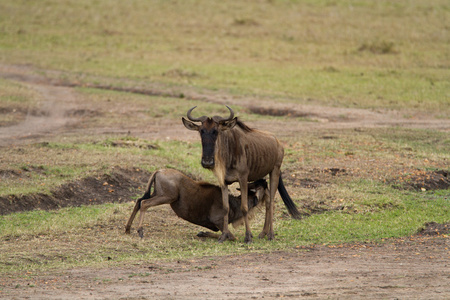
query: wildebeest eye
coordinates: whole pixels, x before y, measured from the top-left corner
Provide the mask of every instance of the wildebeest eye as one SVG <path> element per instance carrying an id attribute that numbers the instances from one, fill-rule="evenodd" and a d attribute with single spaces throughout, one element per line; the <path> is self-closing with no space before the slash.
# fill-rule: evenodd
<path id="1" fill-rule="evenodd" d="M 213 135 L 217 135 L 218 133 L 219 132 L 215 129 L 213 129 L 212 132 Z"/>
<path id="2" fill-rule="evenodd" d="M 200 134 L 204 134 L 206 132 L 205 129 L 201 129 L 200 132 Z"/>

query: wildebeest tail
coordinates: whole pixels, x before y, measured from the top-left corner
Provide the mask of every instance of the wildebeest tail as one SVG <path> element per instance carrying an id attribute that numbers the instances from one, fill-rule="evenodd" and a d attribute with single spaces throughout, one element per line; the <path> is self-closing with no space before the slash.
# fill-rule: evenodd
<path id="1" fill-rule="evenodd" d="M 278 192 L 279 192 L 281 197 L 291 216 L 295 219 L 301 219 L 301 214 L 298 210 L 295 204 L 289 195 L 284 185 L 281 174 L 280 173 L 278 188 Z"/>
<path id="2" fill-rule="evenodd" d="M 151 176 L 148 182 L 146 191 L 145 192 L 143 196 L 137 200 L 132 213 L 127 223 L 125 232 L 130 234 L 130 229 L 133 221 L 138 211 L 140 210 L 142 201 L 151 197 L 151 188 L 155 180 L 155 177 L 157 172 L 154 172 Z"/>
<path id="3" fill-rule="evenodd" d="M 149 181 L 148 181 L 146 190 L 143 196 L 137 200 L 136 206 L 137 204 L 138 206 L 138 210 L 140 209 L 142 200 L 150 199 L 151 197 L 151 189 L 155 181 L 156 175 L 159 172 L 155 171 L 150 177 Z"/>

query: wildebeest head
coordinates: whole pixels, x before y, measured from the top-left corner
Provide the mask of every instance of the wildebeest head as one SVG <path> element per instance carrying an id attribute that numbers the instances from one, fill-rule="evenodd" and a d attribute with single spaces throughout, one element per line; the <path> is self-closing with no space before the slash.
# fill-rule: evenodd
<path id="1" fill-rule="evenodd" d="M 266 202 L 270 198 L 268 188 L 267 181 L 264 179 L 260 179 L 253 182 L 248 183 L 248 206 L 249 212 L 254 212 L 253 209 Z M 241 223 L 243 215 L 241 209 L 241 197 L 236 197 L 231 195 L 229 199 L 230 210 L 229 211 L 229 221 L 235 225 L 239 225 Z M 237 190 L 241 191 L 239 187 Z M 253 214 L 249 215 L 252 216 Z"/>
<path id="2" fill-rule="evenodd" d="M 204 168 L 213 169 L 215 165 L 215 147 L 217 139 L 219 135 L 222 131 L 230 129 L 234 127 L 237 122 L 237 118 L 234 118 L 234 112 L 230 107 L 226 106 L 230 112 L 230 116 L 227 118 L 223 118 L 219 116 L 210 117 L 204 116 L 197 118 L 192 117 L 191 113 L 197 106 L 193 106 L 187 113 L 187 117 L 190 121 L 186 120 L 183 116 L 182 120 L 184 125 L 187 129 L 197 131 L 200 133 L 202 144 L 202 158 L 201 163 Z M 200 122 L 200 125 L 193 123 L 195 122 Z"/>
<path id="3" fill-rule="evenodd" d="M 249 209 L 253 207 L 256 207 L 259 203 L 264 202 L 265 202 L 265 197 L 269 197 L 268 190 L 268 185 L 266 180 L 264 179 L 259 179 L 259 180 L 252 182 L 248 184 L 248 201 L 249 201 L 248 205 Z M 256 197 L 252 197 L 253 194 Z"/>

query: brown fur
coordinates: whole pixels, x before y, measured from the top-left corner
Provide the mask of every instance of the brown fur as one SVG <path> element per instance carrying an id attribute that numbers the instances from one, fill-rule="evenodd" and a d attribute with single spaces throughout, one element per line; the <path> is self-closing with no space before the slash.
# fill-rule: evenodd
<path id="1" fill-rule="evenodd" d="M 230 115 L 227 119 L 218 117 L 209 118 L 205 116 L 198 118 L 192 118 L 191 113 L 195 107 L 189 110 L 187 115 L 190 120 L 182 119 L 186 128 L 200 132 L 202 143 L 202 166 L 211 169 L 217 178 L 222 189 L 223 207 L 228 210 L 228 200 L 227 185 L 238 181 L 242 191 L 241 209 L 243 214 L 246 231 L 245 242 L 249 243 L 253 240 L 248 220 L 248 207 L 246 191 L 248 182 L 262 178 L 269 174 L 270 178 L 270 197 L 266 204 L 266 217 L 264 227 L 259 236 L 261 238 L 267 236 L 269 240 L 274 239 L 273 222 L 273 206 L 276 189 L 279 189 L 284 202 L 293 217 L 299 217 L 300 215 L 295 205 L 284 188 L 282 181 L 280 168 L 283 160 L 284 150 L 282 146 L 273 134 L 252 129 L 236 118 L 233 118 L 234 114 L 229 106 Z M 218 241 L 222 242 L 235 237 L 228 231 L 228 222 L 225 215 L 222 235 Z M 197 125 L 192 122 L 201 122 L 201 125 Z"/>
<path id="2" fill-rule="evenodd" d="M 171 169 L 163 169 L 152 174 L 149 180 L 144 196 L 138 199 L 132 213 L 126 226 L 126 233 L 130 233 L 130 229 L 133 221 L 138 211 L 140 211 L 140 216 L 138 228 L 139 235 L 143 238 L 143 230 L 142 225 L 146 209 L 150 207 L 165 204 L 170 204 L 175 213 L 180 217 L 194 224 L 205 227 L 214 231 L 222 231 L 224 215 L 228 212 L 223 208 L 222 193 L 220 187 L 204 182 L 199 182 L 195 181 L 178 171 Z M 264 202 L 266 198 L 267 184 L 263 181 L 259 181 L 249 185 L 249 199 L 251 210 Z M 230 209 L 228 213 L 228 219 L 229 223 L 238 224 L 243 217 L 240 207 L 241 198 L 230 195 Z M 204 232 L 202 236 L 213 236 Z"/>

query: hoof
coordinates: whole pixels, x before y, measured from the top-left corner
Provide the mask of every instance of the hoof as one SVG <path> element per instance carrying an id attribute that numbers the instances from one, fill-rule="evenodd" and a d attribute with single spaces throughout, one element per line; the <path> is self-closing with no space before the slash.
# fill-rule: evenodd
<path id="1" fill-rule="evenodd" d="M 222 243 L 227 240 L 234 241 L 235 239 L 234 235 L 230 232 L 226 232 L 228 233 L 221 233 L 223 234 L 219 237 L 218 242 L 221 243 Z"/>
<path id="2" fill-rule="evenodd" d="M 246 235 L 244 241 L 245 243 L 250 244 L 251 244 L 253 239 L 253 235 L 250 233 L 246 233 Z"/>
<path id="3" fill-rule="evenodd" d="M 143 232 L 143 228 L 139 228 L 137 231 L 141 239 L 142 239 L 144 235 Z"/>
<path id="4" fill-rule="evenodd" d="M 262 239 L 266 237 L 267 235 L 267 239 L 270 241 L 274 240 L 275 238 L 274 233 L 266 233 L 263 231 L 259 234 L 258 238 Z"/>
<path id="5" fill-rule="evenodd" d="M 209 236 L 206 232 L 199 232 L 197 235 L 197 237 L 205 238 Z"/>

